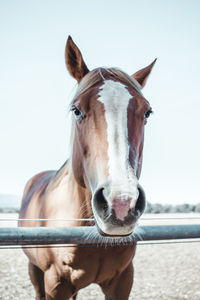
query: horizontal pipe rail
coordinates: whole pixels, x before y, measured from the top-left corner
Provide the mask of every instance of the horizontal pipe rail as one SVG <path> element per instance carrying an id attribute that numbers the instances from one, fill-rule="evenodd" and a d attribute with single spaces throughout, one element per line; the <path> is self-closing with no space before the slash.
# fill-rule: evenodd
<path id="1" fill-rule="evenodd" d="M 94 221 L 94 218 L 73 218 L 75 219 L 65 218 L 27 218 L 0 218 L 0 222 L 23 222 L 30 221 L 30 222 L 34 221 L 39 222 L 54 221 L 58 222 L 69 221 L 81 221 Z M 183 216 L 185 217 L 179 216 L 174 217 L 172 216 L 167 216 L 165 217 L 161 216 L 143 217 L 143 215 L 140 219 L 140 221 L 147 221 L 145 220 L 151 221 L 155 221 L 160 220 L 158 221 L 169 220 L 200 220 L 200 215 L 194 216 L 188 215 L 190 216 Z"/>
<path id="2" fill-rule="evenodd" d="M 126 237 L 104 237 L 100 236 L 96 228 L 96 227 L 83 226 L 81 227 L 32 227 L 4 228 L 0 228 L 0 246 L 29 245 L 43 245 L 66 244 L 83 244 L 81 245 L 90 244 L 100 244 L 98 245 L 107 244 L 119 244 L 132 243 L 138 241 L 154 241 L 159 240 L 182 239 L 189 239 L 200 238 L 200 224 L 198 225 L 171 225 L 149 226 L 138 226 L 130 236 Z"/>

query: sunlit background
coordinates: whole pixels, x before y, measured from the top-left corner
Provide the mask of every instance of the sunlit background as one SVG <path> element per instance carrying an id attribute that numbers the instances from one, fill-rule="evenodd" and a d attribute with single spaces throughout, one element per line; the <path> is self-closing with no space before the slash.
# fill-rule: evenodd
<path id="1" fill-rule="evenodd" d="M 154 112 L 146 127 L 143 169 L 140 181 L 146 191 L 147 199 L 152 202 L 171 203 L 195 203 L 200 202 L 199 190 L 200 184 L 200 76 L 200 0 L 170 0 L 166 1 L 158 0 L 131 1 L 125 0 L 80 1 L 22 0 L 15 1 L 7 0 L 0 0 L 0 155 L 0 193 L 21 195 L 26 181 L 35 174 L 43 170 L 58 169 L 69 155 L 70 118 L 68 112 L 68 105 L 76 88 L 76 83 L 67 72 L 64 61 L 64 50 L 67 37 L 70 34 L 81 50 L 86 63 L 90 69 L 101 66 L 119 67 L 130 74 L 150 64 L 157 56 L 158 60 L 143 92 L 145 96 L 150 102 Z"/>

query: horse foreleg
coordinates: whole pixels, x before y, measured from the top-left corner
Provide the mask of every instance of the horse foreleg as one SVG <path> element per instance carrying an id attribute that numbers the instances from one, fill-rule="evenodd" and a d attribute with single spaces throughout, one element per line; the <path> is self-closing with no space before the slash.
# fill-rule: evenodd
<path id="1" fill-rule="evenodd" d="M 35 289 L 36 295 L 36 300 L 45 300 L 45 296 L 44 281 L 44 273 L 37 267 L 29 262 L 29 273 L 30 279 Z"/>
<path id="2" fill-rule="evenodd" d="M 105 299 L 108 300 L 127 300 L 129 297 L 130 292 L 132 287 L 133 281 L 133 268 L 132 261 L 128 266 L 122 273 L 118 274 L 113 278 L 112 279 L 101 284 L 100 285 L 104 294 L 105 294 Z"/>
<path id="3" fill-rule="evenodd" d="M 61 277 L 58 271 L 54 265 L 50 265 L 52 266 L 46 271 L 44 276 L 45 286 L 45 296 L 46 296 L 45 300 L 59 300 L 76 299 L 75 288 L 70 282 L 70 281 L 65 278 Z"/>

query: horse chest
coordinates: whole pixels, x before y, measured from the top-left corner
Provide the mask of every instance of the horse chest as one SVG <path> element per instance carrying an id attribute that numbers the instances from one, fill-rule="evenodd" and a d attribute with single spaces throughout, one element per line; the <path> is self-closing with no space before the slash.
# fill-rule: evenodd
<path id="1" fill-rule="evenodd" d="M 91 283 L 100 283 L 104 281 L 113 278 L 117 274 L 122 272 L 127 266 L 133 258 L 135 251 L 135 246 L 130 246 L 128 247 L 96 248 L 83 248 L 74 250 L 63 255 L 63 251 L 57 258 L 57 262 L 59 262 L 60 276 L 67 278 L 75 287 L 81 288 Z"/>

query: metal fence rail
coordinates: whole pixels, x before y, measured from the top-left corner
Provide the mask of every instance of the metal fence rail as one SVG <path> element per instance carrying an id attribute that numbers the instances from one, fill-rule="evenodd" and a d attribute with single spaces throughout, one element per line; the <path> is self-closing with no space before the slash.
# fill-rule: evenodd
<path id="1" fill-rule="evenodd" d="M 132 243 L 138 241 L 149 241 L 179 239 L 195 239 L 200 238 L 200 224 L 196 225 L 174 225 L 142 226 L 138 226 L 130 236 L 122 238 L 122 237 L 117 238 L 105 237 L 100 236 L 97 231 L 96 227 L 90 227 L 86 226 L 78 227 L 30 227 L 6 228 L 0 228 L 0 246 L 23 245 L 43 245 L 66 244 L 92 244 L 90 245 L 99 244 L 109 244 Z"/>

